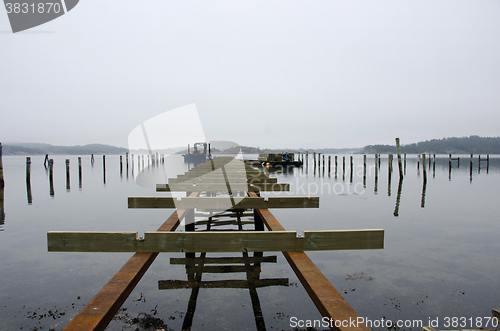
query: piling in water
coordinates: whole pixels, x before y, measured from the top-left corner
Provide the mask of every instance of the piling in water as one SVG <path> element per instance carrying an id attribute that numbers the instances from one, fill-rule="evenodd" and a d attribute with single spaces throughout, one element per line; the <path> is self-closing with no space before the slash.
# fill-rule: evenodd
<path id="1" fill-rule="evenodd" d="M 131 154 L 131 170 L 133 176 L 134 173 L 134 156 L 135 155 Z"/>
<path id="2" fill-rule="evenodd" d="M 120 155 L 120 177 L 124 176 L 123 175 L 123 168 L 122 159 L 122 155 Z"/>
<path id="3" fill-rule="evenodd" d="M 95 161 L 95 159 L 93 154 L 91 154 L 91 161 L 92 167 Z"/>
<path id="4" fill-rule="evenodd" d="M 366 162 L 367 158 L 366 153 L 363 157 L 363 187 L 366 188 Z"/>
<path id="5" fill-rule="evenodd" d="M 82 166 L 81 157 L 78 157 L 78 165 L 79 181 L 79 187 L 81 190 L 82 186 Z"/>
<path id="6" fill-rule="evenodd" d="M 126 154 L 126 172 L 128 178 L 129 166 L 129 160 L 128 151 Z"/>
<path id="7" fill-rule="evenodd" d="M 422 154 L 423 175 L 423 184 L 422 193 L 421 204 L 421 208 L 424 208 L 425 206 L 425 194 L 426 190 L 427 176 L 425 154 Z"/>
<path id="8" fill-rule="evenodd" d="M 49 157 L 47 153 L 44 160 L 44 167 L 47 169 L 49 162 Z"/>
<path id="9" fill-rule="evenodd" d="M 404 155 L 404 175 L 406 175 L 406 152 Z"/>
<path id="10" fill-rule="evenodd" d="M 376 153 L 375 156 L 375 177 L 374 190 L 374 194 L 377 194 L 378 190 L 378 168 L 379 170 L 378 163 L 378 157 Z"/>
<path id="11" fill-rule="evenodd" d="M 106 181 L 106 168 L 105 155 L 103 155 L 103 182 L 105 185 Z"/>
<path id="12" fill-rule="evenodd" d="M 337 156 L 335 156 L 334 161 L 334 171 L 335 179 L 337 179 L 337 168 L 338 164 L 337 160 Z"/>
<path id="13" fill-rule="evenodd" d="M 32 158 L 28 157 L 26 159 L 26 177 L 27 195 L 27 200 L 29 205 L 33 204 L 32 203 L 31 181 L 30 179 L 31 169 L 31 159 Z"/>
<path id="14" fill-rule="evenodd" d="M 345 156 L 343 156 L 343 172 L 342 170 L 343 174 L 343 181 L 345 181 Z"/>
<path id="15" fill-rule="evenodd" d="M 353 181 L 353 156 L 350 156 L 350 183 L 354 182 Z"/>
<path id="16" fill-rule="evenodd" d="M 389 154 L 388 157 L 388 163 L 389 161 L 388 168 L 388 196 L 391 196 L 391 190 L 392 184 L 391 186 L 392 178 L 392 154 Z"/>
<path id="17" fill-rule="evenodd" d="M 397 150 L 398 162 L 399 172 L 400 178 L 403 178 L 404 174 L 403 173 L 403 168 L 401 155 L 400 144 L 400 139 L 398 138 L 396 138 L 396 144 Z M 406 154 L 405 155 L 406 157 Z"/>
<path id="18" fill-rule="evenodd" d="M 65 160 L 66 166 L 66 190 L 69 191 L 70 191 L 70 160 L 68 159 Z"/>
<path id="19" fill-rule="evenodd" d="M 425 182 L 427 179 L 426 161 L 426 157 L 425 154 L 422 154 L 422 162 L 423 176 Z"/>
<path id="20" fill-rule="evenodd" d="M 53 167 L 54 163 L 53 159 L 50 159 L 49 162 L 49 193 L 51 197 L 54 197 L 55 195 L 53 181 Z"/>
<path id="21" fill-rule="evenodd" d="M 2 146 L 0 142 L 0 189 L 3 189 L 5 185 L 4 180 L 3 170 L 2 155 Z"/>
<path id="22" fill-rule="evenodd" d="M 331 157 L 329 154 L 328 159 L 328 175 L 330 178 L 331 170 Z"/>
<path id="23" fill-rule="evenodd" d="M 397 217 L 399 216 L 399 209 L 401 197 L 402 187 L 403 181 L 403 177 L 400 177 L 399 179 L 397 195 L 395 207 L 395 209 L 393 213 L 394 216 Z"/>

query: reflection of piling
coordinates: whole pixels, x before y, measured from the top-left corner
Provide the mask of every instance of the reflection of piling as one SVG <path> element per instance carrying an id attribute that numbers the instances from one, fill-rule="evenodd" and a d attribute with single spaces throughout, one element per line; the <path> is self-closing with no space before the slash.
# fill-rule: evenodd
<path id="1" fill-rule="evenodd" d="M 433 157 L 433 177 L 435 177 L 435 173 L 436 159 L 436 154 L 434 154 Z"/>
<path id="2" fill-rule="evenodd" d="M 105 155 L 103 155 L 103 181 L 105 185 L 106 182 L 106 166 Z"/>
<path id="3" fill-rule="evenodd" d="M 381 165 L 381 161 L 380 154 L 378 154 L 378 165 L 379 169 Z"/>
<path id="4" fill-rule="evenodd" d="M 393 214 L 395 217 L 399 216 L 399 209 L 401 196 L 403 180 L 403 177 L 400 177 L 399 179 L 397 195 L 395 209 Z"/>
<path id="5" fill-rule="evenodd" d="M 81 157 L 78 157 L 78 165 L 79 181 L 79 187 L 81 190 L 82 186 L 82 166 Z"/>
<path id="6" fill-rule="evenodd" d="M 452 161 L 452 154 L 449 154 L 449 179 L 451 182 L 451 177 Z"/>
<path id="7" fill-rule="evenodd" d="M 313 152 L 313 162 L 314 172 L 316 168 L 316 152 Z"/>
<path id="8" fill-rule="evenodd" d="M 66 190 L 69 191 L 70 189 L 70 160 L 68 159 L 65 160 L 66 168 Z"/>
<path id="9" fill-rule="evenodd" d="M 422 154 L 422 158 L 423 174 L 423 185 L 421 203 L 421 208 L 424 208 L 425 204 L 425 193 L 426 189 L 427 177 L 425 154 Z"/>
<path id="10" fill-rule="evenodd" d="M 54 197 L 55 193 L 54 191 L 53 178 L 53 163 L 54 165 L 53 159 L 50 159 L 49 162 L 49 193 L 51 197 Z"/>
<path id="11" fill-rule="evenodd" d="M 374 189 L 374 193 L 377 194 L 378 190 L 378 160 L 378 156 L 379 155 L 375 154 L 375 180 Z"/>
<path id="12" fill-rule="evenodd" d="M 28 157 L 26 159 L 26 178 L 27 194 L 27 198 L 28 204 L 32 205 L 32 201 L 31 182 L 30 178 L 31 170 L 31 159 L 32 158 Z"/>
<path id="13" fill-rule="evenodd" d="M 398 138 L 396 138 L 396 142 L 397 152 L 398 160 L 399 174 L 400 178 L 403 178 L 404 174 L 403 173 L 403 168 L 401 155 L 400 144 L 400 139 Z"/>
<path id="14" fill-rule="evenodd" d="M 419 153 L 417 163 L 417 170 L 420 170 L 420 159 L 421 157 Z"/>
<path id="15" fill-rule="evenodd" d="M 472 182 L 473 166 L 473 154 L 470 154 L 470 183 Z"/>
<path id="16" fill-rule="evenodd" d="M 124 176 L 123 175 L 123 168 L 122 159 L 122 155 L 120 155 L 120 177 Z"/>
<path id="17" fill-rule="evenodd" d="M 487 164 L 487 173 L 489 173 L 489 153 L 486 158 L 487 159 L 481 159 L 481 155 L 479 154 L 478 171 L 480 174 L 481 162 L 486 162 Z"/>
<path id="18" fill-rule="evenodd" d="M 389 161 L 388 170 L 388 196 L 391 196 L 391 190 L 392 172 L 392 154 L 389 154 L 388 157 L 388 163 Z"/>
<path id="19" fill-rule="evenodd" d="M 5 185 L 4 180 L 3 170 L 2 155 L 2 146 L 0 142 L 0 189 L 3 189 Z"/>
<path id="20" fill-rule="evenodd" d="M 133 176 L 134 173 L 134 156 L 135 155 L 131 154 L 131 170 Z"/>
<path id="21" fill-rule="evenodd" d="M 49 162 L 49 157 L 47 153 L 44 160 L 44 167 L 47 169 Z"/>
<path id="22" fill-rule="evenodd" d="M 367 158 L 366 153 L 363 157 L 363 187 L 366 188 L 366 162 Z"/>
<path id="23" fill-rule="evenodd" d="M 91 161 L 92 167 L 94 165 L 95 159 L 93 154 L 91 154 Z"/>

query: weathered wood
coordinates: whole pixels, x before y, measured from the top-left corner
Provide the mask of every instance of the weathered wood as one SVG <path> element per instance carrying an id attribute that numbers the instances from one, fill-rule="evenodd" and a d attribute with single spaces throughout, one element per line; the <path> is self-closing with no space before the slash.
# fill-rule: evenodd
<path id="1" fill-rule="evenodd" d="M 170 178 L 168 181 L 169 184 L 188 183 L 201 184 L 199 183 L 210 184 L 220 184 L 225 183 L 225 178 L 221 176 L 215 177 L 208 177 L 202 176 L 204 177 L 185 178 L 179 177 L 181 178 Z M 277 178 L 261 177 L 254 178 L 250 178 L 242 176 L 236 176 L 233 178 L 228 178 L 229 182 L 232 183 L 277 183 Z"/>
<path id="2" fill-rule="evenodd" d="M 174 280 L 159 280 L 158 283 L 158 290 L 180 289 L 191 288 L 194 286 L 198 286 L 201 288 L 242 288 L 244 289 L 249 288 L 249 284 L 248 280 L 230 280 L 208 281 L 194 282 L 196 281 Z M 258 279 L 254 280 L 255 287 L 259 288 L 271 286 L 289 286 L 289 278 L 277 278 L 275 279 Z"/>
<path id="3" fill-rule="evenodd" d="M 54 197 L 55 193 L 54 191 L 53 176 L 53 169 L 54 163 L 53 159 L 49 159 L 49 192 L 51 197 Z"/>
<path id="4" fill-rule="evenodd" d="M 103 331 L 107 326 L 118 311 L 154 260 L 159 253 L 135 253 L 128 261 L 114 276 L 85 306 L 71 321 L 64 330 L 69 331 L 91 330 L 98 331 Z M 174 231 L 179 225 L 181 221 L 189 211 L 180 209 L 173 212 L 171 216 L 159 227 L 157 231 Z M 191 196 L 197 196 L 198 192 L 192 192 Z"/>
<path id="5" fill-rule="evenodd" d="M 400 144 L 400 139 L 398 138 L 394 139 L 396 140 L 397 153 L 398 161 L 399 172 L 400 178 L 403 178 L 404 174 L 403 173 L 403 169 L 401 153 Z"/>
<path id="6" fill-rule="evenodd" d="M 335 288 L 308 257 L 303 251 L 297 251 L 295 252 L 282 252 L 309 295 L 323 317 L 336 321 L 341 321 L 353 319 L 356 320 L 359 316 L 338 292 Z M 270 211 L 267 209 L 257 209 L 256 212 L 270 231 L 283 231 L 285 230 Z M 345 326 L 336 327 L 334 322 L 331 330 L 341 331 L 352 331 L 356 330 L 371 331 L 368 327 L 358 324 L 353 327 L 349 326 Z M 249 196 L 255 196 L 255 193 L 249 191 Z"/>
<path id="7" fill-rule="evenodd" d="M 78 157 L 78 163 L 79 179 L 79 187 L 81 190 L 82 186 L 82 166 L 81 157 Z"/>
<path id="8" fill-rule="evenodd" d="M 171 197 L 128 197 L 128 208 L 189 208 L 212 209 L 250 209 L 273 208 L 319 208 L 319 197 L 269 197 L 267 201 L 261 197 L 233 197 L 231 200 L 230 197 L 209 197 L 183 198 L 179 199 Z"/>
<path id="9" fill-rule="evenodd" d="M 31 182 L 31 157 L 27 157 L 26 160 L 26 176 L 27 196 L 27 200 L 29 205 L 33 204 L 32 203 L 32 199 Z"/>
<path id="10" fill-rule="evenodd" d="M 498 318 L 496 319 L 500 320 L 500 309 L 492 309 L 492 318 Z"/>
<path id="11" fill-rule="evenodd" d="M 198 185 L 182 184 L 156 184 L 156 192 L 184 191 L 191 192 L 195 191 L 226 192 L 229 190 L 225 183 L 222 184 L 205 185 L 203 184 Z M 258 183 L 250 185 L 246 185 L 236 184 L 234 185 L 229 182 L 232 191 L 250 191 L 254 192 L 261 191 L 289 191 L 291 185 L 287 183 L 284 184 L 274 183 Z"/>
<path id="12" fill-rule="evenodd" d="M 206 264 L 219 264 L 223 263 L 228 264 L 243 264 L 247 261 L 244 260 L 248 258 L 251 263 L 277 263 L 277 256 L 273 256 L 257 256 L 245 258 L 241 257 L 213 257 L 209 258 L 205 257 L 203 261 L 205 265 Z M 186 258 L 170 258 L 170 264 L 177 265 L 182 265 L 186 264 Z M 201 262 L 201 258 L 194 258 L 193 263 L 198 264 Z"/>
<path id="13" fill-rule="evenodd" d="M 2 146 L 0 142 L 0 189 L 3 189 L 5 185 L 4 178 L 3 170 L 2 155 Z"/>
<path id="14" fill-rule="evenodd" d="M 66 190 L 69 191 L 70 189 L 70 160 L 68 159 L 65 160 L 66 164 Z"/>
<path id="15" fill-rule="evenodd" d="M 337 231 L 303 231 L 304 238 L 297 238 L 295 231 L 275 231 L 271 232 L 261 231 L 190 232 L 145 232 L 144 239 L 137 239 L 137 232 L 47 232 L 48 251 L 85 252 L 248 252 L 281 251 L 339 250 L 378 249 L 383 249 L 384 230 L 339 230 Z"/>

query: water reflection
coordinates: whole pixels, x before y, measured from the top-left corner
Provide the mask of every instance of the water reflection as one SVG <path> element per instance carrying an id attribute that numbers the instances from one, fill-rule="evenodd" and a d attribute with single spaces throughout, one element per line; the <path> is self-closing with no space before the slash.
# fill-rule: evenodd
<path id="1" fill-rule="evenodd" d="M 4 188 L 0 187 L 0 231 L 4 231 L 3 226 L 5 223 L 5 219 L 4 200 Z"/>
<path id="2" fill-rule="evenodd" d="M 264 279 L 260 278 L 262 263 L 277 263 L 277 256 L 264 256 L 262 252 L 255 252 L 251 255 L 244 251 L 241 257 L 227 256 L 207 257 L 207 253 L 200 253 L 198 257 L 193 253 L 185 253 L 185 258 L 170 258 L 170 264 L 177 265 L 185 265 L 187 280 L 159 280 L 158 285 L 159 290 L 184 289 L 190 288 L 191 292 L 186 313 L 183 321 L 182 330 L 191 330 L 200 288 L 217 288 L 248 289 L 252 305 L 257 331 L 266 330 L 266 327 L 258 294 L 256 289 L 272 286 L 289 286 L 289 278 L 276 278 Z M 254 230 L 263 231 L 263 224 L 258 218 L 250 219 L 254 214 L 244 210 L 235 210 L 208 217 L 196 222 L 188 222 L 195 219 L 194 209 L 187 214 L 185 231 L 195 231 L 197 225 L 201 231 L 235 231 L 234 226 L 240 231 L 249 231 L 244 226 L 254 224 Z M 203 281 L 201 276 L 205 273 L 212 274 L 245 273 L 245 279 L 217 280 Z"/>

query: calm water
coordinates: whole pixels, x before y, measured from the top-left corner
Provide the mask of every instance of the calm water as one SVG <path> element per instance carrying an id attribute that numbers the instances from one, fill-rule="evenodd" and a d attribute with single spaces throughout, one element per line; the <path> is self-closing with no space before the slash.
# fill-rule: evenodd
<path id="1" fill-rule="evenodd" d="M 362 155 L 355 155 L 352 183 L 350 176 L 349 155 L 346 156 L 346 175 L 342 174 L 342 155 L 338 155 L 337 179 L 333 171 L 314 169 L 311 155 L 307 166 L 284 174 L 278 171 L 271 173 L 280 183 L 291 183 L 291 192 L 280 195 L 320 196 L 320 209 L 277 209 L 271 211 L 287 230 L 385 229 L 385 248 L 380 250 L 312 252 L 306 253 L 359 315 L 371 320 L 421 320 L 425 327 L 430 319 L 440 318 L 439 329 L 453 329 L 444 325 L 445 317 L 486 317 L 491 315 L 491 308 L 500 308 L 500 281 L 498 274 L 500 243 L 499 200 L 500 158 L 491 157 L 488 172 L 484 161 L 479 174 L 476 156 L 471 181 L 468 156 L 462 155 L 459 170 L 454 162 L 450 180 L 447 155 L 437 157 L 435 168 L 428 170 L 424 196 L 422 165 L 417 170 L 417 157 L 408 155 L 405 177 L 400 190 L 399 216 L 395 216 L 399 179 L 396 160 L 389 187 L 387 158 L 382 158 L 376 184 L 373 155 L 368 156 L 367 185 L 363 186 Z M 76 156 L 70 156 L 71 164 L 70 188 L 66 189 L 65 156 L 54 156 L 54 193 L 51 197 L 48 175 L 43 165 L 43 156 L 32 157 L 31 184 L 32 204 L 28 203 L 25 157 L 3 156 L 5 178 L 4 203 L 5 219 L 0 226 L 0 330 L 62 329 L 120 268 L 133 255 L 129 253 L 47 253 L 46 231 L 155 231 L 173 210 L 128 210 L 127 196 L 158 196 L 155 190 L 138 186 L 130 173 L 120 176 L 119 156 L 106 156 L 106 175 L 104 184 L 102 157 L 97 157 L 93 167 L 88 156 L 83 157 L 82 185 L 80 189 Z M 155 330 L 163 323 L 165 329 L 181 330 L 185 320 L 192 289 L 158 290 L 160 280 L 187 280 L 185 265 L 170 264 L 170 258 L 183 258 L 183 254 L 160 254 L 110 325 L 108 330 Z M 322 318 L 280 252 L 266 252 L 263 256 L 276 256 L 276 263 L 262 263 L 260 279 L 278 279 L 279 286 L 257 288 L 257 293 L 266 329 L 291 330 L 290 319 L 315 320 Z M 250 290 L 242 288 L 202 288 L 199 292 L 192 321 L 193 330 L 257 330 Z M 203 273 L 203 281 L 247 279 L 244 272 L 228 273 Z M 187 169 L 178 158 L 175 172 Z M 236 254 L 207 254 L 207 256 L 242 256 Z M 402 327 L 415 330 L 421 327 Z M 273 197 L 279 193 L 265 193 Z M 145 321 L 157 323 L 148 326 Z"/>

